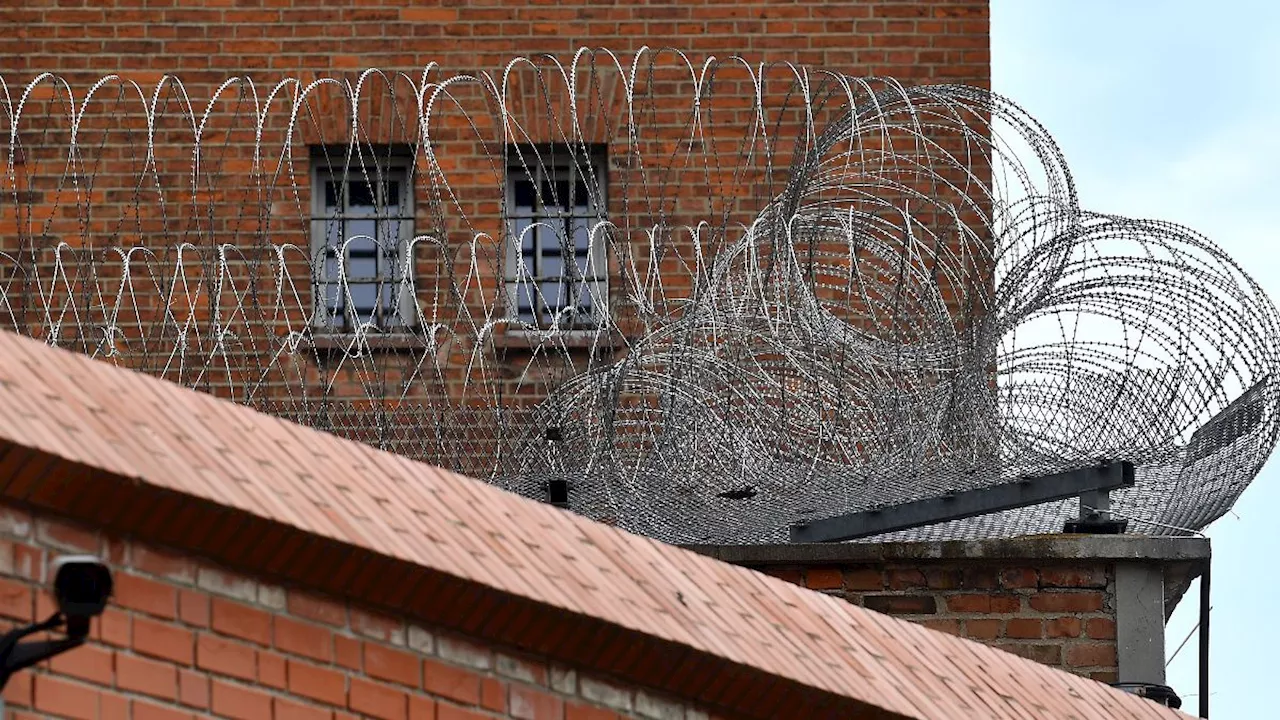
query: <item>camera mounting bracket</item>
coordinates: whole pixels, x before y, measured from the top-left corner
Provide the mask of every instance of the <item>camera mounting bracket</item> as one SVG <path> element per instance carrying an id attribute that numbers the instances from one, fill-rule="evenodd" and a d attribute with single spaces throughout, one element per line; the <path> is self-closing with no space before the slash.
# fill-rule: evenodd
<path id="1" fill-rule="evenodd" d="M 66 625 L 67 621 L 60 612 L 43 621 L 14 629 L 0 636 L 0 691 L 4 688 L 9 678 L 15 673 L 44 660 L 81 645 L 85 642 L 88 628 L 84 627 L 84 632 L 78 632 L 82 627 L 67 628 L 73 632 L 63 639 L 19 642 L 23 638 L 38 632 L 52 630 Z"/>

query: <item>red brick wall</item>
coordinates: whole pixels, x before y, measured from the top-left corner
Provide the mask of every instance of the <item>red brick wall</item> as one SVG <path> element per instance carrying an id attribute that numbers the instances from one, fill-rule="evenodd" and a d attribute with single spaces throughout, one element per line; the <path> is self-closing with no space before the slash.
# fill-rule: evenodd
<path id="1" fill-rule="evenodd" d="M 427 202 L 435 193 L 423 171 L 416 190 L 417 232 L 437 232 L 452 245 L 443 250 L 423 244 L 415 256 L 418 301 L 431 322 L 457 329 L 439 354 L 441 373 L 423 372 L 423 350 L 321 361 L 311 352 L 279 359 L 284 334 L 303 328 L 312 307 L 306 253 L 309 243 L 308 145 L 348 142 L 349 105 L 336 85 L 314 89 L 292 137 L 293 172 L 302 180 L 300 204 L 285 171 L 272 181 L 291 107 L 279 96 L 266 110 L 262 176 L 252 177 L 254 101 L 231 88 L 213 107 L 202 138 L 201 190 L 189 188 L 194 147 L 184 99 L 170 87 L 157 102 L 152 165 L 142 163 L 148 128 L 137 91 L 109 83 L 87 105 L 79 129 L 81 182 L 67 182 L 67 99 L 47 81 L 30 97 L 19 126 L 24 152 L 16 169 L 0 154 L 0 247 L 22 267 L 0 267 L 0 277 L 14 278 L 16 325 L 43 336 L 50 317 L 64 317 L 59 343 L 101 355 L 108 322 L 120 329 L 113 361 L 227 397 L 275 401 L 267 410 L 284 414 L 300 396 L 338 398 L 328 430 L 480 476 L 489 472 L 502 439 L 488 436 L 491 418 L 457 416 L 440 423 L 441 447 L 424 445 L 409 410 L 381 422 L 371 410 L 380 403 L 418 405 L 435 422 L 441 397 L 502 397 L 508 406 L 531 405 L 587 364 L 587 358 L 538 360 L 519 341 L 477 351 L 473 328 L 485 325 L 484 312 L 503 300 L 495 270 L 502 265 L 496 242 L 483 245 L 474 259 L 463 248 L 478 232 L 499 238 L 502 185 L 485 153 L 492 152 L 494 103 L 476 86 L 453 86 L 459 107 L 440 102 L 429 125 L 439 171 L 459 198 L 434 209 Z M 989 88 L 989 21 L 986 1 L 870 2 L 549 2 L 444 0 L 427 7 L 272 0 L 207 4 L 202 8 L 157 7 L 141 0 L 83 4 L 38 0 L 0 11 L 0 24 L 14 31 L 0 40 L 4 81 L 18 89 L 44 71 L 69 80 L 78 109 L 92 83 L 112 72 L 139 83 L 148 103 L 162 74 L 179 76 L 198 116 L 226 78 L 245 74 L 257 84 L 260 101 L 282 78 L 346 77 L 371 66 L 421 81 L 424 65 L 440 63 L 433 78 L 485 71 L 496 77 L 514 56 L 553 53 L 566 65 L 579 47 L 605 47 L 619 54 L 626 68 L 640 47 L 686 51 L 696 73 L 706 59 L 741 54 L 753 64 L 791 62 L 854 76 L 891 76 L 906 83 L 957 82 Z M 610 144 L 610 219 L 620 224 L 641 272 L 648 259 L 645 233 L 657 218 L 643 194 L 662 186 L 672 227 L 723 217 L 727 208 L 744 222 L 780 191 L 803 113 L 794 111 L 798 87 L 788 67 L 775 66 L 763 93 L 772 103 L 773 167 L 731 172 L 757 114 L 751 106 L 755 69 L 727 63 L 704 90 L 701 106 L 709 138 L 687 168 L 671 170 L 673 152 L 690 136 L 691 70 L 677 54 L 659 52 L 653 74 L 638 72 L 635 111 L 644 139 L 628 137 L 620 80 L 606 54 L 597 56 L 599 83 L 578 86 L 587 139 Z M 373 143 L 413 143 L 420 140 L 411 87 L 396 77 L 367 79 L 357 113 Z M 532 142 L 556 141 L 548 112 L 567 128 L 565 94 L 557 74 L 545 63 L 542 78 L 517 67 L 508 109 Z M 194 298 L 162 305 L 157 288 L 172 288 L 177 245 L 197 242 L 206 273 L 214 271 L 213 243 L 231 243 L 241 253 L 216 299 L 211 278 L 189 268 Z M 648 299 L 679 313 L 690 286 L 691 243 L 672 232 L 661 251 L 662 292 Z M 91 306 L 116 297 L 123 267 L 108 247 L 146 245 L 162 254 L 132 264 L 130 289 L 117 314 Z M 155 329 L 167 310 L 176 326 L 194 317 L 203 331 L 187 360 L 174 361 L 175 331 Z M 297 287 L 277 292 L 273 250 L 286 242 L 304 249 L 285 254 Z M 216 306 L 226 321 L 230 345 L 210 363 L 210 317 Z M 622 327 L 632 318 L 621 282 L 614 282 L 611 305 Z M 54 284 L 54 245 L 67 241 L 68 282 Z M 810 78 L 815 99 L 837 88 L 817 73 Z M 450 290 L 476 274 L 460 304 Z M 632 219 L 625 218 L 623 185 L 631 186 Z M 643 157 L 644 173 L 628 167 L 628 156 Z M 9 137 L 0 118 L 0 151 Z"/>
<path id="2" fill-rule="evenodd" d="M 1103 562 L 1050 562 L 1035 567 L 1027 560 L 1008 562 L 994 560 L 982 562 L 920 562 L 915 564 L 796 566 L 757 567 L 767 574 L 941 631 L 978 641 L 1047 665 L 1105 682 L 1115 682 L 1117 669 L 1114 566 Z"/>
<path id="3" fill-rule="evenodd" d="M 0 23 L 12 30 L 0 42 L 6 74 L 30 78 L 45 70 L 91 80 L 115 71 L 146 79 L 173 72 L 197 81 L 220 82 L 229 74 L 249 72 L 256 78 L 311 71 L 336 72 L 375 67 L 418 71 L 433 60 L 455 71 L 498 68 L 514 54 L 571 53 L 579 46 L 605 46 L 622 53 L 669 46 L 701 54 L 743 53 L 764 60 L 782 60 L 835 67 L 856 74 L 892 75 L 909 81 L 948 80 L 989 84 L 988 3 L 982 0 L 800 2 L 790 3 L 726 0 L 688 0 L 641 3 L 550 2 L 441 0 L 414 8 L 377 0 L 348 5 L 301 0 L 249 0 L 205 3 L 203 8 L 161 7 L 148 0 L 117 0 L 103 3 L 34 0 L 0 9 Z"/>
<path id="4" fill-rule="evenodd" d="M 116 582 L 115 600 L 101 618 L 94 621 L 90 643 L 12 677 L 4 693 L 8 718 L 60 717 L 87 720 L 118 718 L 169 720 L 209 715 L 241 719 L 335 720 L 362 717 L 390 720 L 479 720 L 498 717 L 531 720 L 601 720 L 626 717 L 703 720 L 709 716 L 674 700 L 592 676 L 589 671 L 554 664 L 502 648 L 481 645 L 409 622 L 222 571 L 194 560 L 11 509 L 0 507 L 0 616 L 7 627 L 49 616 L 54 607 L 43 587 L 48 561 L 59 554 L 92 552 L 110 560 Z"/>

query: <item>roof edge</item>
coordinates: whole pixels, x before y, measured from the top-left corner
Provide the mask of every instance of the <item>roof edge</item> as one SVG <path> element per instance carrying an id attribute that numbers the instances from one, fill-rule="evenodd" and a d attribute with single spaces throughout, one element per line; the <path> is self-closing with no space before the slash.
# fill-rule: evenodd
<path id="1" fill-rule="evenodd" d="M 830 564 L 865 564 L 915 561 L 1052 560 L 1079 560 L 1173 562 L 1206 562 L 1212 557 L 1209 538 L 1164 536 L 1048 534 L 994 539 L 913 542 L 855 543 L 811 543 L 744 545 L 681 545 L 686 549 L 732 564 L 747 566 Z"/>
<path id="2" fill-rule="evenodd" d="M 152 544 L 279 584 L 359 604 L 470 637 L 598 672 L 602 676 L 684 699 L 708 710 L 767 720 L 794 709 L 817 716 L 864 717 L 874 720 L 906 720 L 905 716 L 863 701 L 789 678 L 688 645 L 652 635 L 594 616 L 575 612 L 325 535 L 314 533 L 249 512 L 117 474 L 38 449 L 0 441 L 0 458 L 21 468 L 0 483 L 0 503 L 95 527 L 115 536 Z M 264 545 L 279 548 L 269 558 L 254 550 Z"/>

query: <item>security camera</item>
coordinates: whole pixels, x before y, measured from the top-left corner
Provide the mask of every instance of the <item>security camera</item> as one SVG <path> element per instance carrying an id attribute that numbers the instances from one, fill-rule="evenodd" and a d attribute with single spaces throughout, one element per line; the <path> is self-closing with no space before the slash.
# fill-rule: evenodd
<path id="1" fill-rule="evenodd" d="M 90 619 L 102 613 L 112 592 L 113 582 L 109 568 L 95 556 L 64 556 L 54 561 L 51 568 L 52 584 L 51 590 L 60 612 L 65 619 L 67 635 L 75 637 L 87 636 Z"/>
<path id="2" fill-rule="evenodd" d="M 91 618 L 102 613 L 112 592 L 113 584 L 110 569 L 95 556 L 65 556 L 53 561 L 50 573 L 52 580 L 50 589 L 59 611 L 44 621 L 12 629 L 0 636 L 0 690 L 14 673 L 85 643 L 89 632 Z M 65 638 L 22 642 L 23 638 L 39 632 L 51 631 L 62 627 Z"/>

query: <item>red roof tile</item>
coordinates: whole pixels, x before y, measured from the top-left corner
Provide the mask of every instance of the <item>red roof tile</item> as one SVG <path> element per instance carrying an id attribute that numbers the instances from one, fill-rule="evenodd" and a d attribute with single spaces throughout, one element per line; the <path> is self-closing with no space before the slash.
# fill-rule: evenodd
<path id="1" fill-rule="evenodd" d="M 232 567 L 355 599 L 498 642 L 543 653 L 747 717 L 790 715 L 944 718 L 980 717 L 1171 718 L 1180 714 L 1096 683 L 986 647 L 869 611 L 764 575 L 624 532 L 454 474 L 264 415 L 246 408 L 8 333 L 0 333 L 0 491 L 5 497 L 226 563 Z"/>

